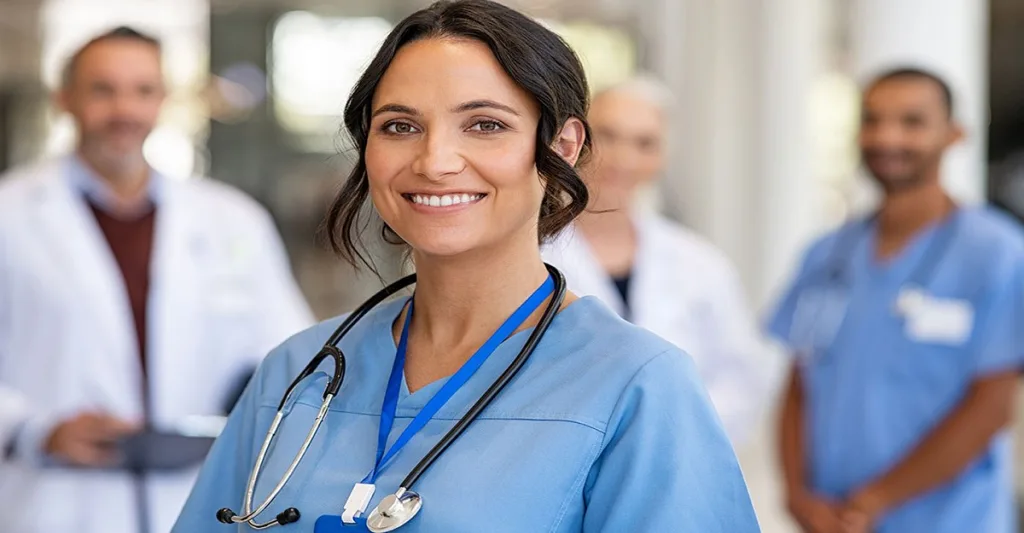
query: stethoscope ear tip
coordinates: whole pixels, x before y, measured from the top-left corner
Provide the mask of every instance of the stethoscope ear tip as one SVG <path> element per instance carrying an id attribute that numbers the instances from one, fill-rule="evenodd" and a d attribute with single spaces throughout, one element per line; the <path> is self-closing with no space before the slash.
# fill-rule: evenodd
<path id="1" fill-rule="evenodd" d="M 285 525 L 297 522 L 300 520 L 301 515 L 297 508 L 291 507 L 277 515 L 276 519 L 280 525 Z"/>
<path id="2" fill-rule="evenodd" d="M 217 512 L 216 516 L 218 521 L 225 524 L 233 524 L 233 518 L 237 515 L 231 509 L 227 508 L 222 508 Z"/>

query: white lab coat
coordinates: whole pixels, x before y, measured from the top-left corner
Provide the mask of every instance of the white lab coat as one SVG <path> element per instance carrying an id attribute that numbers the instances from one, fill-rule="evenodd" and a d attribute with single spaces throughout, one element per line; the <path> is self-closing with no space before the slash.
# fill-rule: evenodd
<path id="1" fill-rule="evenodd" d="M 64 177 L 66 159 L 16 171 L 0 181 L 0 443 L 6 442 L 21 422 L 40 428 L 85 410 L 98 410 L 137 421 L 143 413 L 140 363 L 132 316 L 121 272 L 89 208 Z M 268 214 L 257 203 L 229 186 L 197 177 L 190 180 L 165 180 L 157 206 L 148 307 L 148 362 L 153 424 L 158 428 L 173 428 L 188 415 L 219 415 L 231 385 L 276 345 L 314 320 L 290 272 L 284 248 Z M 40 467 L 31 455 L 0 462 L 0 531 L 7 533 L 127 533 L 136 531 L 134 482 L 125 474 Z M 147 485 L 152 533 L 168 532 L 188 494 L 198 469 L 150 476 Z"/>
<path id="2" fill-rule="evenodd" d="M 757 330 L 754 315 L 746 304 L 741 281 L 732 263 L 715 247 L 687 229 L 655 214 L 648 213 L 634 216 L 637 233 L 637 250 L 628 292 L 630 320 L 680 347 L 693 358 L 734 446 L 740 447 L 757 424 L 771 390 L 769 362 Z M 594 257 L 583 235 L 571 225 L 543 249 L 544 260 L 563 270 L 569 289 L 579 295 L 596 296 L 622 316 L 625 304 L 614 283 Z"/>

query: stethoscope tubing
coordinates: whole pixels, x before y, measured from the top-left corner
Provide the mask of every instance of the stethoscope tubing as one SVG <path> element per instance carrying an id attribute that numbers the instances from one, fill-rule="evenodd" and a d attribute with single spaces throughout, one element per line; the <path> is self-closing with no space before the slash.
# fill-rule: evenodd
<path id="1" fill-rule="evenodd" d="M 546 265 L 550 274 L 554 278 L 555 290 L 538 323 L 514 360 L 467 412 L 418 463 L 400 484 L 400 489 L 409 490 L 421 476 L 454 442 L 512 380 L 526 362 L 547 330 L 562 304 L 567 292 L 566 283 L 563 274 L 550 265 Z"/>
<path id="2" fill-rule="evenodd" d="M 400 291 L 416 282 L 416 274 L 410 274 L 386 287 L 372 296 L 348 316 L 331 335 L 320 350 L 289 385 L 278 405 L 277 412 L 267 433 L 247 482 L 243 506 L 243 516 L 231 516 L 228 509 L 230 523 L 245 523 L 257 531 L 279 525 L 281 517 L 259 524 L 253 520 L 270 506 L 293 475 L 319 430 L 333 400 L 339 393 L 345 377 L 346 357 L 337 344 L 370 310 Z M 260 505 L 253 511 L 252 504 L 256 485 L 270 447 L 285 416 L 285 409 L 293 391 L 303 380 L 313 374 L 328 356 L 334 361 L 334 373 L 324 392 L 323 401 L 314 422 L 302 444 L 280 480 Z M 516 357 L 505 370 L 488 388 L 467 412 L 416 465 L 401 483 L 397 495 L 407 492 L 416 482 L 454 442 L 512 380 L 525 364 L 548 329 L 564 301 L 567 285 L 563 274 L 551 265 L 544 264 L 554 281 L 555 289 L 537 325 Z"/>

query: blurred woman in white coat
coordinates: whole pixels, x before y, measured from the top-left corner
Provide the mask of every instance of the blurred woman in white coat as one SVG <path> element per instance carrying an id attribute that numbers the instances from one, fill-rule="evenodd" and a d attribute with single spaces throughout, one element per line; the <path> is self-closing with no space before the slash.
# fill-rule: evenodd
<path id="1" fill-rule="evenodd" d="M 158 117 L 164 95 L 158 42 L 124 27 L 94 39 L 71 58 L 58 99 L 75 120 L 79 136 L 74 156 L 15 170 L 0 180 L 0 531 L 7 533 L 131 533 L 168 531 L 189 492 L 199 465 L 182 464 L 170 471 L 142 473 L 119 468 L 117 451 L 122 440 L 143 428 L 174 433 L 195 417 L 223 415 L 230 409 L 235 392 L 270 349 L 313 321 L 291 273 L 281 240 L 267 211 L 238 191 L 208 179 L 175 180 L 161 175 L 144 162 L 142 147 Z"/>
<path id="2" fill-rule="evenodd" d="M 752 313 L 745 302 L 744 291 L 734 266 L 718 249 L 691 231 L 655 213 L 636 207 L 638 193 L 664 169 L 666 124 L 670 94 L 657 80 L 640 76 L 595 94 L 589 115 L 594 135 L 595 156 L 588 172 L 592 200 L 586 213 L 545 248 L 545 260 L 562 269 L 573 292 L 597 296 L 624 318 L 650 330 L 680 347 L 693 357 L 734 446 L 740 447 L 757 424 L 771 389 L 767 364 Z"/>

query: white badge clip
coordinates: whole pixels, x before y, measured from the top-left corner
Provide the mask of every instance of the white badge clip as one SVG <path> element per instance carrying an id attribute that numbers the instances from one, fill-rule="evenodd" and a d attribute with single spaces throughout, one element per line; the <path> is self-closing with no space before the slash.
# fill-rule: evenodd
<path id="1" fill-rule="evenodd" d="M 896 312 L 901 316 L 907 318 L 915 316 L 924 306 L 928 299 L 927 294 L 922 290 L 916 287 L 906 287 L 901 290 L 896 301 Z"/>
<path id="2" fill-rule="evenodd" d="M 342 519 L 343 523 L 351 525 L 355 523 L 355 519 L 361 517 L 367 508 L 372 498 L 375 491 L 375 484 L 356 483 L 345 504 Z"/>

